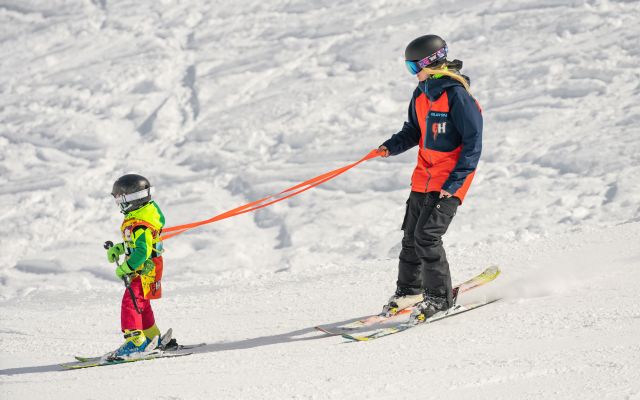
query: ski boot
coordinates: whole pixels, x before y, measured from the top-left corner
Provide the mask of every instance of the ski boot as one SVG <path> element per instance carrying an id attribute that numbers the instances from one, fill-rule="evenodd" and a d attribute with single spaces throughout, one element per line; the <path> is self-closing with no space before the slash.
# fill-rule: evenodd
<path id="1" fill-rule="evenodd" d="M 396 314 L 400 311 L 407 308 L 415 305 L 423 301 L 424 297 L 422 293 L 416 294 L 411 294 L 407 293 L 406 289 L 402 288 L 397 288 L 395 295 L 391 296 L 387 304 L 383 308 L 381 315 L 387 316 L 391 316 Z"/>
<path id="2" fill-rule="evenodd" d="M 441 312 L 446 312 L 449 308 L 447 298 L 443 297 L 433 296 L 426 294 L 424 296 L 424 300 L 416 305 L 409 318 L 409 323 L 416 324 L 422 323 L 426 320 Z"/>
<path id="3" fill-rule="evenodd" d="M 143 357 L 147 355 L 153 354 L 157 347 L 159 338 L 157 336 L 152 339 L 147 338 L 142 330 L 125 330 L 124 336 L 125 342 L 116 350 L 106 355 L 106 360 L 111 360 L 133 358 Z"/>

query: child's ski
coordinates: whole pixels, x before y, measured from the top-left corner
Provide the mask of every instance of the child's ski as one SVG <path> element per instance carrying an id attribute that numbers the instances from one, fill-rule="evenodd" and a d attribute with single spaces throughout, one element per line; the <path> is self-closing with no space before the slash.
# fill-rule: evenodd
<path id="1" fill-rule="evenodd" d="M 172 328 L 169 328 L 165 333 L 165 334 L 160 337 L 159 342 L 157 347 L 157 351 L 167 355 L 174 353 L 199 347 L 206 345 L 206 343 L 202 343 L 191 345 L 177 345 L 175 340 L 172 340 Z M 80 362 L 97 362 L 105 359 L 109 357 L 110 353 L 105 354 L 107 355 L 89 357 L 79 356 L 75 356 L 75 359 Z"/>
<path id="2" fill-rule="evenodd" d="M 108 359 L 102 360 L 102 359 L 90 361 L 61 364 L 62 368 L 69 370 L 95 367 L 135 362 L 163 358 L 171 358 L 187 356 L 193 354 L 192 352 L 181 353 L 173 352 L 161 352 L 149 354 L 138 358 L 128 358 L 109 360 Z"/>
<path id="3" fill-rule="evenodd" d="M 205 346 L 207 343 L 197 343 L 199 344 L 187 345 L 178 345 L 178 347 L 174 349 L 164 350 L 163 353 L 168 355 L 174 353 L 186 350 L 190 350 L 199 347 Z M 104 356 L 85 357 L 81 356 L 74 356 L 75 359 L 80 362 L 91 362 L 91 361 L 95 362 L 101 360 Z"/>
<path id="4" fill-rule="evenodd" d="M 383 313 L 375 315 L 347 324 L 335 327 L 328 327 L 318 326 L 314 328 L 320 331 L 332 335 L 339 335 L 348 333 L 387 322 L 398 316 L 410 314 L 414 307 L 409 307 L 391 315 Z M 457 285 L 453 288 L 453 292 L 454 304 L 458 295 L 472 289 L 492 281 L 500 274 L 500 269 L 496 266 L 491 266 L 476 276 L 464 282 Z"/>

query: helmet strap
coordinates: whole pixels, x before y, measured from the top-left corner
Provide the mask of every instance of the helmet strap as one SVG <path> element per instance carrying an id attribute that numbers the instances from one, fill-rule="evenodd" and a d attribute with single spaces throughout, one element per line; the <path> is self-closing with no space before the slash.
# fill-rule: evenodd
<path id="1" fill-rule="evenodd" d="M 126 215 L 127 214 L 129 209 L 131 208 L 131 204 L 127 202 L 123 202 L 119 204 L 121 211 L 121 213 Z"/>

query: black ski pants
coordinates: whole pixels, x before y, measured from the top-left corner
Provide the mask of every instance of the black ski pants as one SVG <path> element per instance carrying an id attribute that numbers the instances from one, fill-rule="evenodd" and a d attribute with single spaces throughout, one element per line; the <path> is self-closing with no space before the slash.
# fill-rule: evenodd
<path id="1" fill-rule="evenodd" d="M 452 286 L 449 266 L 443 246 L 442 238 L 453 218 L 460 203 L 459 199 L 454 197 L 446 198 L 439 198 L 439 192 L 431 192 L 427 193 L 411 192 L 407 205 L 406 212 L 402 227 L 404 234 L 402 241 L 402 248 L 399 258 L 398 289 L 407 294 L 418 294 L 424 292 L 430 295 L 447 298 L 450 307 L 452 304 Z"/>

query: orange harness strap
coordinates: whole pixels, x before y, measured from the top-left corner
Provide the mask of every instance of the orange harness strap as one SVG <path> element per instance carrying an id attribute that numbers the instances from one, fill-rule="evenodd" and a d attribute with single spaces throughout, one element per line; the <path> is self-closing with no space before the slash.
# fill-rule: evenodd
<path id="1" fill-rule="evenodd" d="M 196 227 L 229 218 L 260 209 L 297 195 L 332 179 L 365 161 L 378 157 L 380 154 L 376 148 L 370 152 L 364 157 L 358 161 L 348 165 L 323 174 L 284 190 L 276 195 L 269 196 L 222 213 L 209 219 L 167 228 L 163 229 L 164 235 L 160 237 L 160 240 L 166 240 Z"/>
<path id="2" fill-rule="evenodd" d="M 159 231 L 157 227 L 146 221 L 138 219 L 135 219 L 131 218 L 133 219 L 128 219 L 124 220 L 121 226 L 121 231 L 123 231 L 128 227 L 135 227 L 141 225 L 146 227 L 150 229 L 155 240 L 156 237 L 157 239 L 158 233 Z"/>

